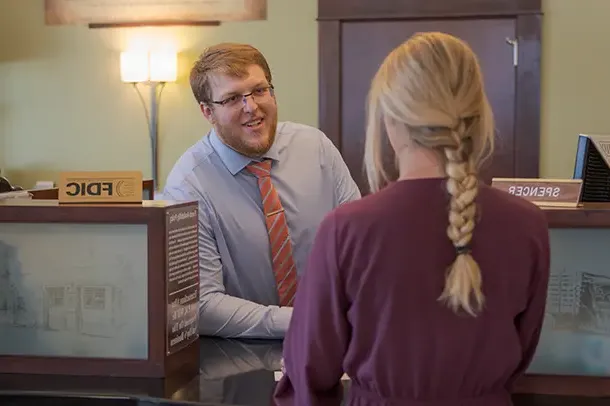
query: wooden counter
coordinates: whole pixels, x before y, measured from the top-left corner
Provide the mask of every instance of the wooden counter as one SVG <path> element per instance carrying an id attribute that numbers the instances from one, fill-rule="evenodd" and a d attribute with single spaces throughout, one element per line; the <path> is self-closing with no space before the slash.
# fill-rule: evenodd
<path id="1" fill-rule="evenodd" d="M 610 396 L 610 326 L 610 204 L 587 204 L 579 208 L 545 208 L 550 228 L 551 248 L 551 275 L 544 326 L 539 345 L 529 373 L 517 383 L 517 393 L 526 393 L 597 397 Z"/>
<path id="2" fill-rule="evenodd" d="M 550 228 L 610 228 L 610 203 L 599 204 L 597 203 L 590 203 L 578 208 L 544 208 L 545 213 L 546 212 Z"/>
<path id="3" fill-rule="evenodd" d="M 145 201 L 141 204 L 101 205 L 60 205 L 57 200 L 10 200 L 0 201 L 0 305 L 0 373 L 33 373 L 100 376 L 165 378 L 177 373 L 196 375 L 199 367 L 198 324 L 199 277 L 197 202 L 183 202 Z"/>
<path id="4" fill-rule="evenodd" d="M 81 240 L 97 235 L 106 235 L 100 244 L 104 245 L 107 240 L 117 239 L 118 255 L 125 257 L 142 244 L 141 239 L 126 240 L 120 229 L 129 225 L 145 226 L 145 252 L 147 268 L 142 286 L 146 286 L 148 331 L 148 346 L 146 359 L 62 358 L 50 358 L 30 356 L 0 355 L 0 371 L 12 373 L 18 372 L 75 373 L 86 375 L 133 376 L 166 376 L 171 370 L 183 366 L 198 369 L 198 345 L 194 342 L 167 357 L 168 304 L 167 300 L 168 250 L 167 243 L 168 221 L 174 210 L 196 210 L 196 203 L 180 203 L 149 201 L 136 205 L 105 206 L 99 205 L 59 205 L 58 201 L 34 200 L 0 201 L 0 278 L 3 274 L 2 256 L 10 251 L 3 251 L 2 243 L 10 245 L 25 241 L 24 236 L 34 236 L 43 242 L 45 237 L 57 252 L 47 251 L 44 245 L 34 247 L 52 272 L 57 272 L 52 278 L 60 280 L 63 275 L 54 270 L 58 264 L 71 264 L 56 258 L 69 256 L 74 250 L 79 251 Z M 576 261 L 586 266 L 569 269 L 569 274 L 587 272 L 597 277 L 605 277 L 606 260 L 604 256 L 606 251 L 610 252 L 610 204 L 590 204 L 577 209 L 549 208 L 544 210 L 548 217 L 551 235 L 553 273 L 562 272 L 567 255 L 581 256 Z M 610 372 L 607 376 L 530 373 L 518 383 L 517 393 L 528 393 L 591 396 L 610 396 Z M 97 225 L 111 226 L 83 234 L 78 225 Z M 593 334 L 585 331 L 585 336 L 608 341 L 610 349 L 610 334 Z M 548 342 L 552 346 L 564 338 L 551 337 L 541 341 L 540 352 Z M 575 322 L 566 328 L 568 333 L 580 334 Z M 82 238 L 69 239 L 71 226 L 74 233 L 81 233 Z M 592 246 L 597 255 L 590 259 L 586 251 Z M 61 229 L 48 229 L 53 224 L 62 225 Z M 101 248 L 98 255 L 112 256 Z M 549 317 L 553 317 L 553 309 L 548 305 Z M 120 246 L 134 246 L 121 252 Z M 50 323 L 41 319 L 42 327 Z M 0 337 L 0 354 L 4 348 Z M 136 233 L 127 227 L 125 233 Z M 0 300 L 3 285 L 0 280 Z M 3 322 L 0 310 L 0 329 Z M 25 256 L 21 255 L 18 259 L 23 262 Z M 63 286 L 71 283 L 57 282 Z M 57 319 L 53 328 L 58 329 Z M 79 325 L 74 326 L 76 335 Z M 89 262 L 97 263 L 95 257 Z M 601 357 L 606 357 L 602 350 Z"/>

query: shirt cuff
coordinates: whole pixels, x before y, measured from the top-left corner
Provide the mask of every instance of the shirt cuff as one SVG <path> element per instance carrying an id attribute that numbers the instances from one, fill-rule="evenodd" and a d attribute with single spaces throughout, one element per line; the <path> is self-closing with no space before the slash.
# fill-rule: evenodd
<path id="1" fill-rule="evenodd" d="M 272 318 L 272 334 L 276 337 L 283 338 L 289 326 L 293 310 L 293 307 L 277 307 L 273 313 Z"/>

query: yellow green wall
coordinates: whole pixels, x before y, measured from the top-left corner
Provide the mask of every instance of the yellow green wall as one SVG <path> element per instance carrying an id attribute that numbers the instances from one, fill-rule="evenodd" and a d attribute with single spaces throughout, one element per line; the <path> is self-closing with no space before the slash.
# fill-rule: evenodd
<path id="1" fill-rule="evenodd" d="M 246 41 L 260 48 L 270 61 L 275 77 L 281 119 L 317 125 L 317 51 L 316 0 L 269 0 L 268 20 L 260 22 L 228 23 L 218 27 L 185 27 L 142 29 L 90 29 L 70 26 L 52 27 L 44 25 L 43 0 L 0 0 L 0 168 L 4 168 L 14 182 L 30 188 L 35 180 L 56 180 L 59 170 L 141 169 L 146 177 L 150 176 L 147 130 L 144 112 L 137 95 L 131 87 L 120 82 L 118 53 L 132 44 L 147 40 L 168 41 L 182 49 L 179 61 L 180 76 L 178 82 L 167 86 L 163 93 L 160 115 L 160 173 L 162 182 L 173 163 L 186 148 L 203 136 L 209 128 L 193 100 L 187 80 L 189 65 L 207 45 L 222 41 Z M 571 177 L 576 134 L 580 132 L 610 132 L 610 78 L 607 66 L 609 26 L 605 20 L 610 11 L 610 2 L 606 0 L 547 0 L 544 4 L 542 92 L 542 142 L 541 175 L 548 177 Z"/>
<path id="2" fill-rule="evenodd" d="M 317 125 L 317 53 L 316 0 L 269 0 L 268 21 L 227 23 L 219 27 L 188 27 L 100 29 L 66 26 L 44 26 L 44 0 L 0 0 L 0 168 L 4 166 L 12 182 L 29 188 L 38 179 L 57 180 L 59 170 L 142 170 L 146 178 L 150 176 L 150 153 L 145 115 L 137 94 L 132 87 L 120 81 L 119 52 L 129 46 L 151 39 L 155 41 L 169 41 L 180 48 L 178 82 L 168 84 L 162 94 L 160 110 L 160 175 L 163 182 L 174 162 L 184 150 L 204 135 L 209 128 L 193 98 L 188 82 L 189 66 L 206 46 L 223 41 L 248 42 L 258 47 L 271 63 L 279 106 L 279 118 Z"/>
<path id="3" fill-rule="evenodd" d="M 610 134 L 610 77 L 608 65 L 610 58 L 608 39 L 610 35 L 610 26 L 607 19 L 610 14 L 610 0 L 543 0 L 544 12 L 542 66 L 541 78 L 542 82 L 541 159 L 541 175 L 547 177 L 568 177 L 572 176 L 577 133 L 603 133 Z"/>

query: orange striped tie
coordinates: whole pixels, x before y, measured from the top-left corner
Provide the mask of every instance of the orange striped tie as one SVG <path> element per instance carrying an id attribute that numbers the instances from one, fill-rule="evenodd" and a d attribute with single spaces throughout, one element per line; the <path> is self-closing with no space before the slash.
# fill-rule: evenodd
<path id="1" fill-rule="evenodd" d="M 295 264 L 293 254 L 285 212 L 276 189 L 272 184 L 270 172 L 272 161 L 268 159 L 261 162 L 254 162 L 247 166 L 248 170 L 258 178 L 258 184 L 262 198 L 264 211 L 271 249 L 272 263 L 278 291 L 281 306 L 292 306 L 297 286 L 297 280 Z"/>

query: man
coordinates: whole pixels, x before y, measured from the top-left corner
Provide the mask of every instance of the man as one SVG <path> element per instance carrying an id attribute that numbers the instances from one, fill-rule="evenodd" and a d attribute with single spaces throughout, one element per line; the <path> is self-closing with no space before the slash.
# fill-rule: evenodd
<path id="1" fill-rule="evenodd" d="M 282 338 L 289 324 L 298 275 L 303 272 L 318 225 L 327 213 L 342 203 L 358 199 L 360 193 L 337 149 L 321 131 L 308 126 L 287 122 L 278 123 L 276 102 L 270 69 L 263 55 L 256 48 L 241 44 L 219 44 L 206 50 L 194 65 L 190 75 L 191 88 L 203 114 L 213 127 L 212 131 L 183 154 L 169 174 L 163 194 L 164 199 L 199 201 L 200 292 L 200 334 L 230 337 Z"/>

